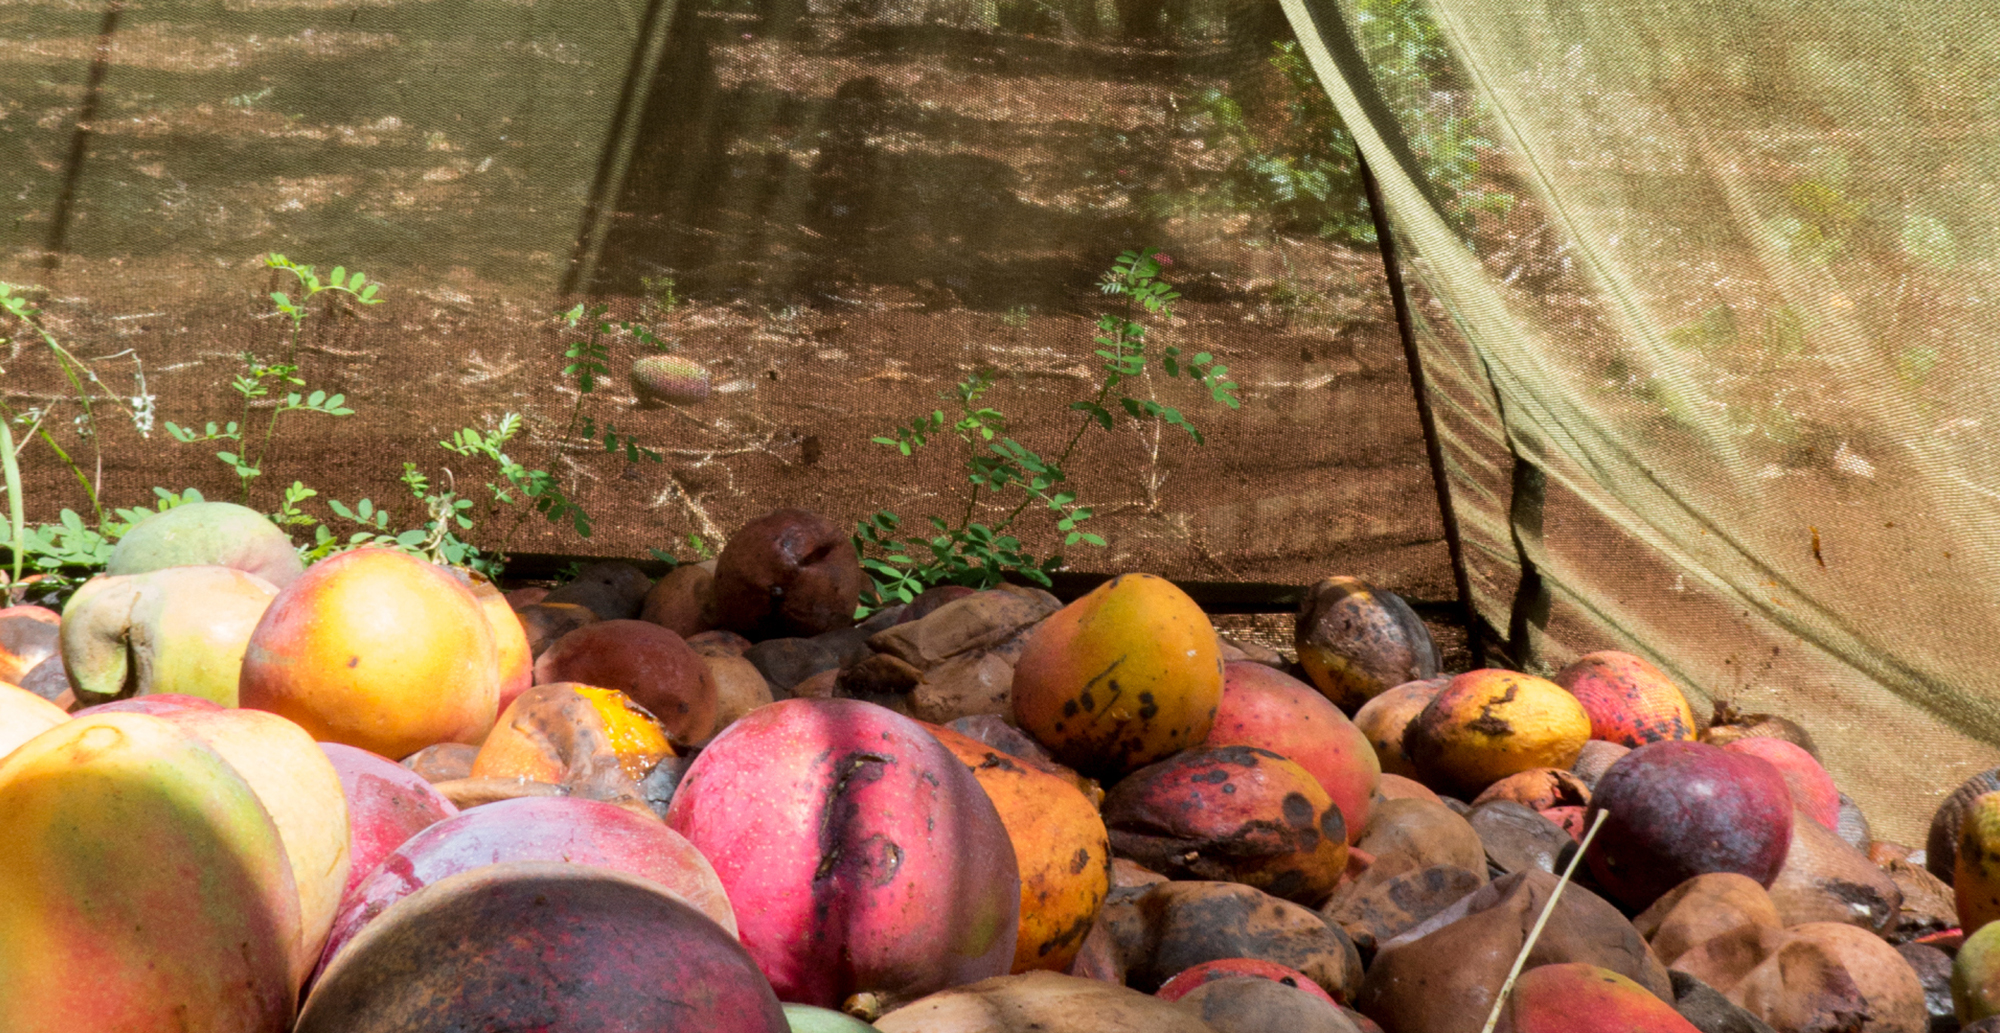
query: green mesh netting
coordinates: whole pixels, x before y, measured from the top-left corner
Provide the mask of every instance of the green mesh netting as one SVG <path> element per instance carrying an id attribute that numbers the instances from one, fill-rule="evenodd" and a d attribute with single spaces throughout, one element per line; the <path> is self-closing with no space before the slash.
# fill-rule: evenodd
<path id="1" fill-rule="evenodd" d="M 1996 259 L 1993 74 L 2000 66 L 2000 36 L 1973 3 L 1910 9 L 1866 2 L 1699 4 L 1358 0 L 1344 4 L 1286 0 L 1318 72 L 1379 177 L 1420 289 L 1415 307 L 1479 606 L 1526 662 L 1557 666 L 1577 650 L 1612 643 L 1647 654 L 1702 692 L 1803 719 L 1839 781 L 1891 837 L 1917 842 L 1937 796 L 1994 759 L 2000 716 L 1991 688 L 1995 569 L 1994 386 L 1980 355 L 1993 330 Z M 1453 163 L 1466 137 L 1488 140 L 1476 175 Z"/>

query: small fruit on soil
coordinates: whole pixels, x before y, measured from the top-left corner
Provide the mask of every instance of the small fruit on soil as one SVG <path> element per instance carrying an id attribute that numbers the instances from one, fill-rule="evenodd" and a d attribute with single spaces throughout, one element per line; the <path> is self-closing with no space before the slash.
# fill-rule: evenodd
<path id="1" fill-rule="evenodd" d="M 1768 761 L 1701 743 L 1670 741 L 1641 746 L 1616 762 L 1596 785 L 1585 826 L 1601 811 L 1609 813 L 1586 858 L 1597 883 L 1630 908 L 1642 908 L 1686 880 L 1708 872 L 1738 872 L 1770 887 L 1783 866 L 1792 837 L 1793 805 L 1783 777 Z"/>
<path id="2" fill-rule="evenodd" d="M 651 355 L 634 360 L 628 377 L 641 407 L 655 407 L 668 404 L 686 405 L 699 403 L 707 399 L 710 392 L 710 374 L 702 365 L 684 357 L 669 355 Z"/>
<path id="3" fill-rule="evenodd" d="M 1309 591 L 1295 626 L 1295 643 L 1299 660 L 1319 690 L 1344 711 L 1352 713 L 1366 701 L 1397 685 L 1437 676 L 1442 661 L 1424 623 L 1401 597 L 1352 577 L 1340 576 L 1323 580 Z"/>
<path id="4" fill-rule="evenodd" d="M 1216 637 L 1209 619 L 1189 597 L 1169 581 L 1147 574 L 1126 574 L 1107 582 L 1035 625 L 1016 664 L 1012 689 L 1018 723 L 1065 764 L 1093 776 L 1117 776 L 1201 742 L 1208 736 L 1222 695 L 1223 675 Z"/>
<path id="5" fill-rule="evenodd" d="M 296 722 L 317 740 L 341 742 L 386 756 L 404 757 L 438 741 L 478 743 L 496 719 L 499 671 L 492 627 L 469 589 L 441 569 L 400 552 L 366 547 L 324 560 L 278 594 L 250 637 L 238 688 L 241 706 L 271 711 Z"/>
<path id="6" fill-rule="evenodd" d="M 1682 691 L 1663 673 L 1642 658 L 1626 653 L 1607 650 L 1586 654 L 1562 669 L 1552 680 L 1575 695 L 1589 715 L 1592 728 L 1591 737 L 1633 747 L 1656 741 L 1694 739 L 1697 731 L 1694 716 Z"/>
<path id="7" fill-rule="evenodd" d="M 1246 661 L 1224 663 L 1224 694 L 1205 746 L 1241 745 L 1259 747 L 1286 757 L 1311 773 L 1341 811 L 1351 843 L 1365 826 L 1380 774 L 1378 758 L 1362 732 L 1314 688 L 1270 667 Z"/>
<path id="8" fill-rule="evenodd" d="M 1428 784 L 1472 796 L 1504 777 L 1534 768 L 1571 766 L 1590 734 L 1590 719 L 1581 704 L 1568 691 L 1544 679 L 1501 669 L 1481 669 L 1458 676 L 1428 704 L 1407 729 L 1403 748 Z"/>

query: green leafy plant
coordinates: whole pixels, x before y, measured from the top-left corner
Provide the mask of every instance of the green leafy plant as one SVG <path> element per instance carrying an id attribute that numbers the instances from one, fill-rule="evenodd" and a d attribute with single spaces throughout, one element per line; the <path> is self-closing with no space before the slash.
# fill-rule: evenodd
<path id="1" fill-rule="evenodd" d="M 0 281 L 0 310 L 46 347 L 69 384 L 80 411 L 74 422 L 77 432 L 91 444 L 93 472 L 86 474 L 80 462 L 55 439 L 47 419 L 54 411 L 49 407 L 20 411 L 0 400 L 0 418 L 26 426 L 28 437 L 38 437 L 77 480 L 85 492 L 95 520 L 100 524 L 106 520 L 99 495 L 103 467 L 102 448 L 97 428 L 96 404 L 102 402 L 124 411 L 144 437 L 150 435 L 153 401 L 140 380 L 140 393 L 133 401 L 143 407 L 143 416 L 105 386 L 91 364 L 76 355 L 50 331 L 39 307 L 31 300 L 32 288 Z M 19 355 L 19 335 L 0 338 L 0 344 L 10 345 L 13 353 Z"/>
<path id="2" fill-rule="evenodd" d="M 931 536 L 905 538 L 903 518 L 889 510 L 878 511 L 858 523 L 853 540 L 872 583 L 863 600 L 863 612 L 911 599 L 927 588 L 945 583 L 990 588 L 1012 573 L 1045 586 L 1064 562 L 1062 550 L 1076 545 L 1105 546 L 1104 538 L 1082 528 L 1095 514 L 1071 485 L 1068 464 L 1084 436 L 1094 428 L 1111 432 L 1121 421 L 1181 428 L 1197 446 L 1206 439 L 1178 408 L 1128 393 L 1126 388 L 1156 366 L 1168 376 L 1194 380 L 1211 400 L 1233 409 L 1241 405 L 1227 367 L 1205 352 L 1189 356 L 1173 345 L 1149 354 L 1145 317 L 1167 322 L 1178 294 L 1162 277 L 1167 257 L 1149 248 L 1121 253 L 1099 283 L 1103 294 L 1120 300 L 1120 310 L 1100 316 L 1094 338 L 1101 375 L 1095 392 L 1068 405 L 1078 421 L 1052 455 L 1038 450 L 1016 438 L 1008 416 L 986 400 L 995 382 L 991 371 L 978 371 L 945 396 L 954 406 L 915 418 L 872 441 L 908 456 L 940 439 L 956 440 L 964 453 L 967 490 L 954 516 L 927 516 Z M 1037 559 L 1015 532 L 1017 523 L 1030 509 L 1048 513 L 1058 544 L 1052 554 Z M 990 521 L 982 519 L 982 506 L 1000 513 Z"/>

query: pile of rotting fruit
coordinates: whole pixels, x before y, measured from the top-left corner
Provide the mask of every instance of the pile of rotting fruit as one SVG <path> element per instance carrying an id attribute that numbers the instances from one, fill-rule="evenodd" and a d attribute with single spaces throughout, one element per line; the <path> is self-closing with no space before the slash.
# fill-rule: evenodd
<path id="1" fill-rule="evenodd" d="M 489 1031 L 883 1031 L 887 1033 L 1514 1033 L 1993 1030 L 2000 1018 L 2000 775 L 1983 774 L 1948 799 L 1923 850 L 1875 840 L 1795 722 L 1723 710 L 1704 728 L 1672 681 L 1634 655 L 1593 652 L 1548 679 L 1494 668 L 1444 675 L 1427 630 L 1400 598 L 1344 576 L 1314 586 L 1297 620 L 1296 659 L 1227 637 L 1170 581 L 1128 573 L 1065 605 L 1041 590 L 940 588 L 855 623 L 863 574 L 840 527 L 805 510 L 779 510 L 738 529 L 719 558 L 651 580 L 629 564 L 597 564 L 562 586 L 508 591 L 395 551 L 360 548 L 303 568 L 285 534 L 248 509 L 204 502 L 148 517 L 62 609 L 0 609 L 0 975 L 0 1029 L 14 1033 Z"/>

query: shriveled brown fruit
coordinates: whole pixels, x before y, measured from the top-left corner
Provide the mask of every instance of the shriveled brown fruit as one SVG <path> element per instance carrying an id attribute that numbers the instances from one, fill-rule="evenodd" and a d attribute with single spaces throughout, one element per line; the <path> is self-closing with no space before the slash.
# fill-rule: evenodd
<path id="1" fill-rule="evenodd" d="M 536 683 L 573 682 L 621 691 L 660 721 L 674 742 L 684 746 L 704 742 L 714 733 L 717 710 L 717 691 L 708 669 L 676 633 L 656 625 L 638 620 L 608 620 L 586 625 L 566 635 L 537 659 L 534 672 Z"/>
<path id="2" fill-rule="evenodd" d="M 1366 960 L 1371 959 L 1380 945 L 1425 921 L 1479 889 L 1488 882 L 1484 870 L 1472 871 L 1452 865 L 1436 865 L 1381 875 L 1372 867 L 1349 885 L 1343 886 L 1320 914 L 1343 929 Z"/>
<path id="3" fill-rule="evenodd" d="M 1199 986 L 1180 999 L 1180 1006 L 1199 1017 L 1219 1033 L 1358 1033 L 1336 1004 L 1267 978 L 1243 977 L 1213 981 Z"/>
<path id="4" fill-rule="evenodd" d="M 761 673 L 747 661 L 735 656 L 700 656 L 716 689 L 717 709 L 711 738 L 739 718 L 760 706 L 773 702 L 774 694 Z"/>
<path id="5" fill-rule="evenodd" d="M 741 657 L 754 645 L 748 639 L 734 632 L 721 629 L 715 629 L 686 637 L 685 641 L 691 650 L 702 656 L 728 656 Z"/>
<path id="6" fill-rule="evenodd" d="M 752 520 L 732 533 L 718 560 L 715 576 L 718 625 L 756 640 L 785 636 L 808 637 L 853 624 L 864 576 L 848 533 L 822 515 L 801 509 L 780 509 Z"/>
<path id="7" fill-rule="evenodd" d="M 1355 848 L 1375 858 L 1370 870 L 1385 875 L 1437 865 L 1448 865 L 1480 873 L 1486 872 L 1484 843 L 1467 821 L 1441 803 L 1417 799 L 1395 799 L 1377 805 Z"/>
<path id="8" fill-rule="evenodd" d="M 1126 858 L 1113 857 L 1111 869 L 1111 885 L 1114 890 L 1127 888 L 1142 887 L 1169 881 L 1167 877 Z"/>
<path id="9" fill-rule="evenodd" d="M 1416 799 L 1441 804 L 1442 800 L 1434 791 L 1411 778 L 1385 772 L 1377 782 L 1377 795 L 1384 799 Z"/>
<path id="10" fill-rule="evenodd" d="M 1924 991 L 1917 974 L 1895 949 L 1867 931 L 1845 923 L 1813 922 L 1787 929 L 1779 949 L 1724 994 L 1781 1033 L 1816 1033 L 1851 1030 L 1857 1033 L 1926 1033 L 1929 1023 Z M 1863 1017 L 1858 1024 L 1850 1017 L 1858 1011 Z M 1851 1006 L 1858 997 L 1860 1008 Z"/>
<path id="11" fill-rule="evenodd" d="M 1744 738 L 1759 737 L 1776 738 L 1791 742 L 1817 757 L 1817 750 L 1809 733 L 1794 721 L 1776 715 L 1744 713 L 1729 700 L 1716 700 L 1709 726 L 1700 734 L 1700 740 L 1718 746 Z"/>
<path id="12" fill-rule="evenodd" d="M 1791 843 L 1783 865 L 1768 892 L 1786 926 L 1810 922 L 1842 922 L 1863 927 L 1876 934 L 1887 930 L 1902 903 L 1902 893 L 1894 880 L 1833 831 L 1795 811 Z"/>
<path id="13" fill-rule="evenodd" d="M 643 598 L 638 616 L 642 620 L 661 625 L 687 638 L 714 629 L 717 621 L 717 606 L 714 587 L 714 575 L 702 566 L 689 564 L 677 567 L 655 583 Z"/>
<path id="14" fill-rule="evenodd" d="M 576 629 L 600 620 L 594 612 L 580 604 L 539 602 L 515 609 L 527 637 L 531 656 L 538 658 L 556 641 Z"/>
<path id="15" fill-rule="evenodd" d="M 1138 889 L 1114 891 L 1103 906 L 1072 973 L 1118 982 L 1151 994 L 1174 975 L 1205 962 L 1231 958 L 1251 958 L 1272 961 L 1307 975 L 1337 1001 L 1352 1002 L 1363 977 L 1359 955 L 1345 933 L 1310 910 L 1235 882 L 1163 882 Z"/>
<path id="16" fill-rule="evenodd" d="M 438 743 L 424 748 L 402 760 L 401 764 L 433 784 L 470 777 L 472 765 L 479 751 L 479 747 L 460 743 Z"/>
<path id="17" fill-rule="evenodd" d="M 1191 1011 L 1148 994 L 1095 980 L 1043 971 L 1038 971 L 989 979 L 935 993 L 885 1014 L 872 1024 L 882 1033 L 1217 1033 Z"/>
<path id="18" fill-rule="evenodd" d="M 1958 1022 L 1951 986 L 1954 959 L 1941 950 L 1924 944 L 1904 943 L 1895 948 L 1916 974 L 1925 993 L 1925 1005 L 1932 1029 Z"/>
<path id="19" fill-rule="evenodd" d="M 587 607 L 601 620 L 633 619 L 638 617 L 645 597 L 653 585 L 652 580 L 635 566 L 623 561 L 606 561 L 582 567 L 575 579 L 552 590 L 541 603 L 571 603 Z"/>
<path id="20" fill-rule="evenodd" d="M 1537 869 L 1500 878 L 1379 948 L 1355 1007 L 1390 1030 L 1420 1030 L 1424 1033 L 1478 1033 L 1498 988 L 1558 881 L 1555 876 Z M 1526 968 L 1570 962 L 1588 963 L 1628 977 L 1663 1000 L 1672 1000 L 1671 984 L 1665 968 L 1651 953 L 1643 939 L 1617 909 L 1582 886 L 1572 884 L 1564 890 L 1526 961 Z"/>
<path id="21" fill-rule="evenodd" d="M 1884 935 L 1891 943 L 1901 944 L 1959 927 L 1960 923 L 1952 887 L 1939 880 L 1926 869 L 1901 858 L 1894 858 L 1878 865 L 1894 882 L 1902 894 L 1901 903 L 1894 920 Z"/>
<path id="22" fill-rule="evenodd" d="M 1296 763 L 1269 751 L 1245 745 L 1190 749 L 1131 773 L 1112 787 L 1104 800 L 1103 813 L 1114 851 L 1174 878 L 1236 880 L 1283 898 L 1317 906 L 1333 890 L 1346 866 L 1347 838 L 1342 816 L 1318 781 Z"/>
<path id="23" fill-rule="evenodd" d="M 1540 813 L 1511 800 L 1488 801 L 1475 807 L 1466 816 L 1466 820 L 1480 837 L 1490 866 L 1508 874 L 1531 869 L 1553 872 L 1565 848 L 1572 847 L 1576 842 L 1564 828 Z"/>
<path id="24" fill-rule="evenodd" d="M 1510 800 L 1537 812 L 1559 806 L 1587 806 L 1591 791 L 1578 776 L 1567 770 L 1555 768 L 1535 768 L 1506 777 L 1492 784 L 1470 801 L 1474 808 L 1493 800 Z"/>
<path id="25" fill-rule="evenodd" d="M 1994 767 L 1970 777 L 1941 802 L 1933 816 L 1926 843 L 1925 867 L 1934 875 L 1948 884 L 1954 881 L 1957 851 L 1965 815 L 1972 799 L 1989 792 L 2000 791 L 2000 767 Z"/>
<path id="26" fill-rule="evenodd" d="M 1691 878 L 1670 891 L 1632 921 L 1662 962 L 1670 965 L 1691 948 L 1714 937 L 1748 926 L 1773 929 L 1783 928 L 1782 921 L 1766 890 L 1754 880 L 1737 873 L 1710 873 Z"/>
<path id="27" fill-rule="evenodd" d="M 1587 788 L 1594 789 L 1599 778 L 1620 758 L 1631 751 L 1631 747 L 1605 741 L 1593 739 L 1586 743 L 1570 769 Z"/>

